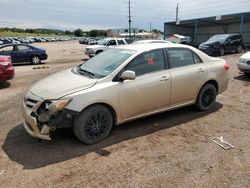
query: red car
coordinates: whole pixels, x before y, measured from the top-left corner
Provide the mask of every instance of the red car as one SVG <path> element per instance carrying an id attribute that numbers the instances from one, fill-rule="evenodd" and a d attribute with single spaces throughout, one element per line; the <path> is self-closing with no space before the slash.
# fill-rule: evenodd
<path id="1" fill-rule="evenodd" d="M 13 79 L 15 74 L 14 70 L 14 66 L 13 68 L 11 58 L 10 56 L 0 56 L 0 81 L 4 81 L 8 80 Z"/>

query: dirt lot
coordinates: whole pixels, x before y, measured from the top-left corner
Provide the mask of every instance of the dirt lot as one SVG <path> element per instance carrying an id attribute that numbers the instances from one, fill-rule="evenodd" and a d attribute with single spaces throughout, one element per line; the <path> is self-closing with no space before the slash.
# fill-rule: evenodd
<path id="1" fill-rule="evenodd" d="M 37 45 L 47 49 L 49 59 L 45 62 L 51 69 L 33 70 L 31 65 L 15 66 L 17 76 L 9 83 L 0 83 L 0 142 L 1 146 L 0 153 L 0 187 L 114 187 L 242 187 L 249 187 L 250 183 L 250 94 L 250 79 L 248 79 L 237 70 L 236 63 L 241 54 L 229 55 L 224 57 L 231 67 L 230 72 L 230 84 L 229 89 L 218 97 L 216 107 L 208 112 L 199 112 L 193 111 L 192 106 L 138 120 L 114 128 L 110 136 L 101 143 L 90 146 L 83 145 L 75 138 L 71 129 L 57 131 L 53 136 L 53 140 L 39 142 L 27 135 L 22 126 L 22 119 L 20 110 L 22 99 L 25 93 L 32 84 L 50 74 L 80 64 L 85 57 L 83 53 L 83 47 L 75 41 L 73 42 L 43 43 Z M 211 138 L 222 135 L 228 141 L 236 147 L 230 150 L 224 150 L 212 142 Z"/>

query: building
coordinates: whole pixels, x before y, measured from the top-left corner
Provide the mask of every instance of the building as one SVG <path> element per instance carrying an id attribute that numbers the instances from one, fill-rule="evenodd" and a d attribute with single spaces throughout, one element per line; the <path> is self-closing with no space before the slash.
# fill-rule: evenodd
<path id="1" fill-rule="evenodd" d="M 216 34 L 233 33 L 241 33 L 243 37 L 243 41 L 246 45 L 250 46 L 250 12 L 247 12 L 243 13 L 233 14 L 227 15 L 215 16 L 211 17 L 201 18 L 186 20 L 182 20 L 178 23 L 174 22 L 168 22 L 164 23 L 164 39 L 167 35 L 176 34 L 190 36 L 195 44 L 199 44 L 206 41 L 207 39 Z"/>
<path id="2" fill-rule="evenodd" d="M 157 34 L 153 32 L 146 32 L 142 29 L 136 28 L 131 28 L 131 37 L 138 40 L 151 39 L 160 39 L 164 37 L 160 34 Z M 113 29 L 107 30 L 107 37 L 116 37 L 129 38 L 129 33 L 128 28 L 123 28 L 119 29 Z"/>

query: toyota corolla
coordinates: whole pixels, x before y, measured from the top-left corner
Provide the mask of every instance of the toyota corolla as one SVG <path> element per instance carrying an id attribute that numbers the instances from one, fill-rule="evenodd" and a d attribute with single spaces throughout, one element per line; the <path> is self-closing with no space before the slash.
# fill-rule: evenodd
<path id="1" fill-rule="evenodd" d="M 227 89 L 229 80 L 228 71 L 229 67 L 223 59 L 211 57 L 200 51 L 190 46 L 178 44 L 156 44 L 141 44 L 129 45 L 112 48 L 98 55 L 79 66 L 57 73 L 42 80 L 33 85 L 27 93 L 24 98 L 22 109 L 23 116 L 25 120 L 24 127 L 31 136 L 41 139 L 50 140 L 52 134 L 56 129 L 72 127 L 77 138 L 82 142 L 86 144 L 93 144 L 102 140 L 108 136 L 113 126 L 139 118 L 189 105 L 193 105 L 198 109 L 204 111 L 211 109 L 215 103 L 217 95 L 223 92 Z"/>

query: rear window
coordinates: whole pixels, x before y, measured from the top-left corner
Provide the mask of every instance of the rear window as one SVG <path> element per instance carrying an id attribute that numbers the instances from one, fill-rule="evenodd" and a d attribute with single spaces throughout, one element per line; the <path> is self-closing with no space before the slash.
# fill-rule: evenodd
<path id="1" fill-rule="evenodd" d="M 199 63 L 202 63 L 202 61 L 200 57 L 196 54 L 195 53 L 188 49 L 180 48 L 176 48 L 178 49 L 168 49 L 168 54 L 170 63 L 172 68 L 175 68 L 182 67 Z"/>

